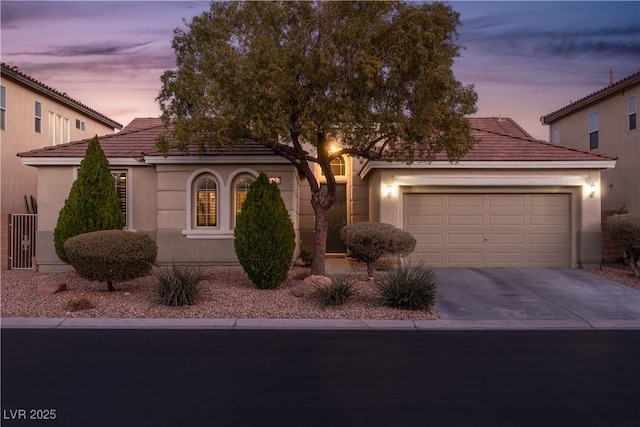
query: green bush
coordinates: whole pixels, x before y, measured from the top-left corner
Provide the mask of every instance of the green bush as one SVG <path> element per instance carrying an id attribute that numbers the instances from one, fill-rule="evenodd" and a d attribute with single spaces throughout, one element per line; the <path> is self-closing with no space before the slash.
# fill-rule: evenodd
<path id="1" fill-rule="evenodd" d="M 313 259 L 314 253 L 313 248 L 311 247 L 305 247 L 301 249 L 299 257 L 300 256 L 301 257 L 303 262 L 305 266 L 310 266 Z"/>
<path id="2" fill-rule="evenodd" d="M 632 213 L 630 214 L 619 214 L 608 217 L 605 223 L 605 226 L 611 238 L 630 258 L 630 265 L 635 276 L 640 278 L 640 272 L 638 269 L 637 264 L 640 259 L 640 213 Z"/>
<path id="3" fill-rule="evenodd" d="M 102 230 L 119 230 L 125 226 L 125 218 L 120 208 L 120 201 L 115 188 L 114 180 L 111 174 L 109 163 L 100 145 L 97 135 L 89 142 L 85 156 L 81 163 L 77 178 L 72 185 L 70 192 L 59 214 L 54 232 L 54 245 L 56 253 L 63 262 L 71 263 L 63 247 L 66 240 L 74 236 L 85 233 Z"/>
<path id="4" fill-rule="evenodd" d="M 396 270 L 386 273 L 383 279 L 379 281 L 376 285 L 382 297 L 383 304 L 391 307 L 414 310 L 419 310 L 427 308 L 435 303 L 436 291 L 436 287 L 435 274 L 431 268 L 422 266 L 403 266 Z"/>
<path id="5" fill-rule="evenodd" d="M 336 279 L 333 279 L 330 285 L 326 286 L 318 286 L 312 295 L 320 304 L 325 305 L 336 306 L 344 304 L 351 296 L 355 295 L 355 288 L 353 283 L 349 280 L 345 278 L 340 278 Z"/>
<path id="6" fill-rule="evenodd" d="M 347 248 L 352 252 L 353 256 L 367 262 L 367 271 L 369 278 L 373 278 L 374 268 L 374 262 L 384 255 L 394 255 L 407 256 L 415 249 L 416 241 L 411 234 L 395 227 L 389 224 L 374 222 L 358 222 L 344 227 L 341 231 L 341 237 Z"/>
<path id="7" fill-rule="evenodd" d="M 280 286 L 287 276 L 291 263 L 295 246 L 295 234 L 289 214 L 281 197 L 277 184 L 270 182 L 265 174 L 260 174 L 256 181 L 252 184 L 236 221 L 234 246 L 239 262 L 255 286 L 260 289 L 274 289 Z"/>
<path id="8" fill-rule="evenodd" d="M 200 269 L 192 266 L 173 264 L 170 266 L 164 266 L 155 271 L 154 275 L 157 280 L 155 290 L 157 296 L 160 303 L 167 306 L 172 306 L 193 305 L 201 293 L 201 282 L 206 280 L 210 277 Z"/>
<path id="9" fill-rule="evenodd" d="M 70 263 L 81 277 L 91 280 L 106 282 L 110 292 L 114 290 L 113 283 L 126 281 L 147 275 L 155 262 L 157 253 L 157 245 L 149 236 L 122 230 L 107 230 L 81 234 L 68 239 L 63 246 Z"/>

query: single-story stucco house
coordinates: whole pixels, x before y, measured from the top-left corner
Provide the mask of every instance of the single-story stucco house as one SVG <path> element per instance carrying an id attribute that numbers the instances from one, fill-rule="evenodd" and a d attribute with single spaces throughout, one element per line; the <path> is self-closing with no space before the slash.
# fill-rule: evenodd
<path id="1" fill-rule="evenodd" d="M 477 144 L 460 162 L 451 164 L 443 154 L 431 162 L 419 161 L 412 163 L 361 160 L 345 157 L 336 159 L 332 164 L 339 184 L 337 201 L 331 209 L 328 252 L 345 253 L 338 234 L 344 224 L 368 220 L 389 223 L 413 233 L 418 243 L 412 258 L 434 266 L 516 266 L 581 267 L 596 266 L 601 262 L 600 171 L 615 167 L 615 157 L 572 149 L 536 140 L 509 118 L 469 118 Z M 277 182 L 296 231 L 297 249 L 312 245 L 313 221 L 309 186 L 289 162 L 265 147 L 250 142 L 233 149 L 214 149 L 204 154 L 174 150 L 165 157 L 155 147 L 156 137 L 165 129 L 160 119 L 147 118 L 134 120 L 119 133 L 100 137 L 101 145 L 110 162 L 129 230 L 149 234 L 158 244 L 158 263 L 185 262 L 219 265 L 238 264 L 232 244 L 235 216 L 253 179 L 262 171 Z M 69 269 L 56 256 L 53 244 L 53 230 L 88 144 L 88 139 L 17 154 L 24 165 L 38 167 L 39 218 L 36 245 L 36 261 L 39 271 L 51 272 Z"/>

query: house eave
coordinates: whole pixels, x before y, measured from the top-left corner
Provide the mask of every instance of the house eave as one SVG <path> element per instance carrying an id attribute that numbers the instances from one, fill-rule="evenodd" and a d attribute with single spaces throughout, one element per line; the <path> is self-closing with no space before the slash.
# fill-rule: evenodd
<path id="1" fill-rule="evenodd" d="M 235 163 L 244 164 L 249 163 L 286 164 L 290 161 L 280 156 L 270 155 L 217 155 L 215 156 L 169 156 L 165 158 L 164 156 L 145 156 L 144 163 L 151 164 L 231 164 Z"/>
<path id="2" fill-rule="evenodd" d="M 76 157 L 23 157 L 21 160 L 22 164 L 28 166 L 79 166 L 84 158 Z M 108 158 L 109 164 L 112 166 L 151 166 L 144 163 L 144 161 L 131 158 L 112 158 Z"/>
<path id="3" fill-rule="evenodd" d="M 496 170 L 531 169 L 609 169 L 615 167 L 616 160 L 604 160 L 576 161 L 464 161 L 456 163 L 451 163 L 447 161 L 421 162 L 416 162 L 409 164 L 401 162 L 371 161 L 367 162 L 359 174 L 363 180 L 373 169 L 410 169 L 414 170 L 421 169 L 427 170 L 442 169 L 462 170 L 467 169 L 492 169 Z"/>

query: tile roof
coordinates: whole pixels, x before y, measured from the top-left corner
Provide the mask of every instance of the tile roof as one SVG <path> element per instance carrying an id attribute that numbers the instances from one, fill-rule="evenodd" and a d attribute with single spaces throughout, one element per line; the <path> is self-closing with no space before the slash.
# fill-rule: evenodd
<path id="1" fill-rule="evenodd" d="M 136 118 L 119 133 L 99 137 L 101 147 L 108 158 L 138 158 L 148 156 L 163 156 L 156 148 L 156 138 L 164 132 L 165 126 L 160 118 Z M 214 148 L 203 154 L 199 154 L 195 145 L 184 152 L 174 148 L 168 154 L 172 156 L 199 156 L 203 157 L 212 156 L 237 155 L 275 155 L 271 149 L 255 142 L 248 141 L 235 147 L 225 148 Z M 83 158 L 90 138 L 82 140 L 33 150 L 26 152 L 18 153 L 18 157 L 29 158 L 35 157 L 42 158 L 46 157 L 65 158 Z"/>
<path id="2" fill-rule="evenodd" d="M 510 118 L 469 118 L 473 136 L 477 139 L 477 144 L 459 161 L 520 161 L 524 162 L 541 161 L 583 161 L 614 160 L 616 157 L 564 147 L 535 139 Z M 100 137 L 101 147 L 108 158 L 137 158 L 147 156 L 161 156 L 155 145 L 156 139 L 165 129 L 160 118 L 136 118 L 119 133 Z M 84 156 L 89 139 L 38 149 L 17 154 L 24 158 L 80 158 Z M 271 149 L 254 142 L 248 142 L 244 144 L 229 148 L 214 148 L 201 156 L 248 155 L 275 155 Z M 168 155 L 179 157 L 184 156 L 199 156 L 196 148 L 192 147 L 186 153 L 174 148 Z M 436 156 L 436 161 L 447 161 L 446 155 L 443 153 Z"/>
<path id="3" fill-rule="evenodd" d="M 89 107 L 70 97 L 65 93 L 59 91 L 39 81 L 24 73 L 17 67 L 2 63 L 0 65 L 0 72 L 3 78 L 10 78 L 32 89 L 52 98 L 61 103 L 65 104 L 71 108 L 108 126 L 118 129 L 122 129 L 122 125 L 103 114 Z"/>
<path id="4" fill-rule="evenodd" d="M 591 105 L 591 104 L 616 93 L 629 87 L 640 84 L 640 71 L 639 71 L 624 78 L 610 85 L 572 103 L 560 109 L 541 117 L 540 119 L 543 124 L 549 124 L 578 109 Z"/>

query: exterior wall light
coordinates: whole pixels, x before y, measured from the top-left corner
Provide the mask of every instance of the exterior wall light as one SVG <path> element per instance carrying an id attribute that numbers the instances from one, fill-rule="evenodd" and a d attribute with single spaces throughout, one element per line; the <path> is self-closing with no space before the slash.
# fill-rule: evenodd
<path id="1" fill-rule="evenodd" d="M 277 176 L 273 176 L 275 177 L 268 177 L 269 182 L 272 183 L 277 183 L 275 184 L 280 185 L 281 181 L 281 177 Z"/>
<path id="2" fill-rule="evenodd" d="M 388 184 L 385 188 L 385 193 L 387 198 L 391 198 L 393 196 L 394 192 L 394 187 L 392 184 Z"/>
<path id="3" fill-rule="evenodd" d="M 594 198 L 596 194 L 597 190 L 597 187 L 595 183 L 592 183 L 589 187 L 589 196 L 590 198 Z"/>

